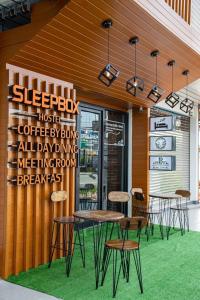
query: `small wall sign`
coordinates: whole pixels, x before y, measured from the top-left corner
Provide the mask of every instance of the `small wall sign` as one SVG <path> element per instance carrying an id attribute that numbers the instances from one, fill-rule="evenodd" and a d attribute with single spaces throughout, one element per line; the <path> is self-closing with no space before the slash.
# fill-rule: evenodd
<path id="1" fill-rule="evenodd" d="M 125 144 L 125 124 L 121 122 L 113 121 L 109 120 L 105 120 L 105 135 L 104 144 L 108 145 L 117 146 L 124 146 Z"/>
<path id="2" fill-rule="evenodd" d="M 176 137 L 170 136 L 151 136 L 150 139 L 150 151 L 175 151 L 176 149 Z"/>
<path id="3" fill-rule="evenodd" d="M 174 126 L 173 125 L 173 116 L 167 116 L 165 117 L 154 117 L 150 118 L 150 131 L 169 131 L 173 130 Z"/>
<path id="4" fill-rule="evenodd" d="M 150 170 L 167 171 L 174 171 L 176 168 L 176 157 L 174 156 L 150 156 Z"/>

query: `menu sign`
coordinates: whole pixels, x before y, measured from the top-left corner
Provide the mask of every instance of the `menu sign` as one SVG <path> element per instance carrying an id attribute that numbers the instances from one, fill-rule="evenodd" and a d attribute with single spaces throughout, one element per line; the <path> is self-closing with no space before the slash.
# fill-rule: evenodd
<path id="1" fill-rule="evenodd" d="M 176 157 L 174 156 L 150 156 L 150 170 L 167 171 L 174 171 L 176 168 Z"/>
<path id="2" fill-rule="evenodd" d="M 77 162 L 76 155 L 78 152 L 77 141 L 79 134 L 73 127 L 62 122 L 59 112 L 75 115 L 79 113 L 78 108 L 79 103 L 74 100 L 40 91 L 25 88 L 19 85 L 14 85 L 10 87 L 10 95 L 9 100 L 14 103 L 19 103 L 43 109 L 38 113 L 28 115 L 24 109 L 28 118 L 34 119 L 34 122 L 23 122 L 20 120 L 16 125 L 12 125 L 9 129 L 18 136 L 18 140 L 9 145 L 13 150 L 17 152 L 16 158 L 8 162 L 9 166 L 18 170 L 20 170 L 16 176 L 7 180 L 10 182 L 22 186 L 35 184 L 61 182 L 63 181 L 63 168 L 76 167 Z M 31 174 L 27 174 L 27 169 L 32 169 L 36 171 Z M 37 174 L 37 169 L 43 169 L 44 171 Z M 27 157 L 27 153 L 33 154 L 33 157 Z M 59 167 L 59 171 L 52 170 Z M 38 141 L 37 137 L 43 138 L 41 143 L 41 138 Z M 39 157 L 35 155 L 36 153 L 40 153 Z M 44 172 L 48 167 L 48 173 Z M 46 113 L 46 109 L 48 109 L 48 113 Z M 57 154 L 56 158 L 53 154 Z"/>
<path id="3" fill-rule="evenodd" d="M 174 151 L 176 147 L 176 138 L 172 136 L 151 136 L 150 139 L 150 151 Z"/>
<path id="4" fill-rule="evenodd" d="M 173 116 L 167 116 L 165 117 L 154 117 L 150 118 L 150 131 L 169 131 L 173 130 Z"/>
<path id="5" fill-rule="evenodd" d="M 121 122 L 106 120 L 105 123 L 105 135 L 104 144 L 109 145 L 120 146 L 124 146 L 125 144 L 125 124 Z"/>

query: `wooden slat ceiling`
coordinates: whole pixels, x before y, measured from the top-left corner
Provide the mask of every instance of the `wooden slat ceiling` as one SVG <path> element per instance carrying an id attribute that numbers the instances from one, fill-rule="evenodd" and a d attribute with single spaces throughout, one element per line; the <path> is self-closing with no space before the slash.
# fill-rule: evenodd
<path id="1" fill-rule="evenodd" d="M 133 104 L 147 106 L 154 104 L 149 100 L 146 97 L 154 82 L 155 78 L 155 60 L 150 57 L 150 52 L 155 49 L 160 49 L 160 54 L 158 61 L 158 84 L 166 90 L 163 99 L 171 90 L 171 70 L 167 66 L 167 62 L 172 59 L 176 59 L 175 78 L 175 90 L 181 90 L 185 85 L 185 79 L 181 74 L 184 69 L 188 68 L 190 71 L 190 82 L 200 78 L 200 56 L 166 29 L 132 0 L 100 0 L 96 1 L 92 0 L 71 0 L 52 20 L 39 31 L 37 35 L 20 50 L 9 62 L 16 65 L 41 73 L 74 83 L 78 90 L 86 93 L 106 97 L 115 101 L 118 99 L 127 107 Z M 100 25 L 102 20 L 110 17 L 113 21 L 113 26 L 110 31 L 111 59 L 111 63 L 120 70 L 120 76 L 109 88 L 103 85 L 97 78 L 99 72 L 105 65 L 107 61 L 107 32 Z M 128 44 L 129 38 L 136 35 L 140 38 L 137 55 L 138 75 L 145 79 L 145 92 L 136 98 L 126 92 L 125 87 L 126 80 L 133 76 L 133 56 L 133 47 Z"/>

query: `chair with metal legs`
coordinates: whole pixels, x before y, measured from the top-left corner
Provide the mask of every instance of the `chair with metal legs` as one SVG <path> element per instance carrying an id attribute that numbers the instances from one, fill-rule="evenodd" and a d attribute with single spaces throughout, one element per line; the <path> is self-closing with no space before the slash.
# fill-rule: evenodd
<path id="1" fill-rule="evenodd" d="M 189 230 L 189 214 L 188 201 L 190 197 L 191 194 L 190 191 L 184 190 L 175 190 L 177 191 L 175 193 L 181 197 L 177 199 L 175 205 L 171 206 L 173 205 L 170 206 L 169 219 L 169 224 L 167 234 L 167 238 L 169 238 L 169 235 L 171 227 L 175 228 L 177 220 L 178 220 L 180 229 L 181 231 L 181 235 L 184 235 L 186 228 L 188 232 Z"/>
<path id="2" fill-rule="evenodd" d="M 126 214 L 126 206 L 130 199 L 129 193 L 128 192 L 120 191 L 110 191 L 108 195 L 108 207 L 112 209 L 112 205 L 120 204 L 121 206 L 121 212 L 125 214 Z"/>
<path id="3" fill-rule="evenodd" d="M 136 270 L 140 288 L 141 293 L 143 293 L 143 288 L 142 273 L 140 255 L 140 238 L 141 230 L 146 224 L 145 218 L 141 217 L 133 217 L 131 218 L 125 218 L 119 221 L 121 230 L 121 239 L 109 240 L 105 242 L 105 254 L 103 259 L 102 268 L 102 278 L 101 285 L 103 286 L 111 257 L 112 255 L 113 269 L 113 297 L 117 296 L 116 295 L 119 280 L 121 271 L 123 272 L 123 276 L 127 282 L 129 282 L 130 266 L 130 256 L 132 252 L 136 269 Z M 129 239 L 129 230 L 136 231 L 136 241 Z M 120 260 L 117 259 L 120 258 Z"/>
<path id="4" fill-rule="evenodd" d="M 147 242 L 149 239 L 150 235 L 154 235 L 154 223 L 158 223 L 159 224 L 160 232 L 162 239 L 164 239 L 163 220 L 163 213 L 162 206 L 160 200 L 156 202 L 158 202 L 158 204 L 156 208 L 153 199 L 150 198 L 148 203 L 147 206 L 143 205 L 145 198 L 143 191 L 141 188 L 132 188 L 131 190 L 133 205 L 133 216 L 141 216 L 145 217 L 147 221 L 146 225 L 146 229 L 145 232 L 147 236 Z"/>
<path id="5" fill-rule="evenodd" d="M 112 205 L 114 205 L 119 203 L 121 206 L 121 212 L 125 214 L 126 212 L 126 206 L 129 200 L 130 200 L 130 196 L 129 196 L 128 192 L 120 191 L 110 191 L 108 195 L 108 202 L 109 200 L 108 208 L 112 210 Z M 111 237 L 115 226 L 117 226 L 118 230 L 118 237 L 119 235 L 119 227 L 117 222 L 109 222 L 112 223 L 111 233 L 110 235 Z"/>
<path id="6" fill-rule="evenodd" d="M 75 246 L 79 246 L 82 260 L 83 267 L 85 267 L 85 249 L 83 225 L 80 221 L 76 219 L 72 216 L 63 216 L 61 217 L 53 217 L 53 226 L 51 236 L 51 241 L 49 253 L 49 261 L 48 268 L 50 268 L 55 250 L 56 249 L 63 251 L 63 256 L 65 257 L 66 269 L 66 274 L 69 278 Z M 66 191 L 58 191 L 51 194 L 51 199 L 53 206 L 53 216 L 54 214 L 54 206 L 58 203 L 64 203 L 67 199 L 67 195 Z M 62 242 L 60 241 L 62 235 Z"/>

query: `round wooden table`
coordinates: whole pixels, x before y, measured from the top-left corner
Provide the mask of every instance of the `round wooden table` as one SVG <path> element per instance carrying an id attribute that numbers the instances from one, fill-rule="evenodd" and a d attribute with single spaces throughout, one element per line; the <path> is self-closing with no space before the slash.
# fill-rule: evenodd
<path id="1" fill-rule="evenodd" d="M 84 210 L 82 211 L 78 211 L 74 213 L 74 217 L 85 220 L 90 221 L 91 221 L 93 229 L 93 233 L 94 255 L 95 276 L 96 282 L 96 289 L 98 288 L 99 284 L 101 270 L 104 248 L 104 244 L 106 240 L 111 239 L 114 227 L 114 223 L 115 224 L 120 220 L 124 218 L 124 214 L 118 212 L 106 210 Z M 112 223 L 110 232 L 109 233 L 109 228 L 108 224 Z M 106 226 L 104 226 L 105 224 L 106 222 Z"/>

